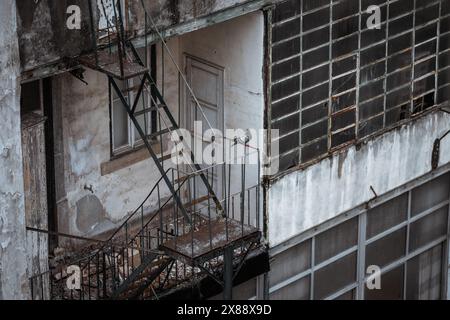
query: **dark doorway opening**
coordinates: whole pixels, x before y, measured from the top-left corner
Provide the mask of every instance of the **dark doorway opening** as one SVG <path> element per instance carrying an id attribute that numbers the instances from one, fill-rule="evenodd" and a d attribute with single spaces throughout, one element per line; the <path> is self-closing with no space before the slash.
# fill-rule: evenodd
<path id="1" fill-rule="evenodd" d="M 46 116 L 45 133 L 46 148 L 47 188 L 48 218 L 48 223 L 49 231 L 56 234 L 58 231 L 58 223 L 55 184 L 56 186 L 55 167 L 54 133 L 53 104 L 53 97 L 52 78 L 47 78 L 42 80 L 43 111 L 45 118 Z M 58 245 L 58 237 L 54 235 L 49 235 L 49 252 L 52 252 Z"/>

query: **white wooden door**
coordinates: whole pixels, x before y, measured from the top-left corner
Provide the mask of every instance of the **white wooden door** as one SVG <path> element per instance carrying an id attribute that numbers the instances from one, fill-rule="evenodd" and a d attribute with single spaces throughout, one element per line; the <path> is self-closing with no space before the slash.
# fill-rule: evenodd
<path id="1" fill-rule="evenodd" d="M 186 56 L 186 70 L 187 80 L 201 106 L 201 110 L 197 105 L 189 90 L 185 90 L 186 112 L 186 128 L 190 130 L 192 134 L 192 141 L 197 141 L 193 135 L 194 127 L 194 122 L 201 122 L 203 133 L 211 129 L 216 133 L 224 131 L 224 69 L 206 61 L 190 56 Z M 221 199 L 223 185 L 222 176 L 223 178 L 222 166 L 209 171 L 210 181 L 217 196 Z M 206 194 L 203 184 L 198 180 L 195 187 L 196 197 L 202 196 Z M 204 140 L 202 150 L 212 142 Z M 200 166 L 204 168 L 211 166 L 202 162 Z"/>

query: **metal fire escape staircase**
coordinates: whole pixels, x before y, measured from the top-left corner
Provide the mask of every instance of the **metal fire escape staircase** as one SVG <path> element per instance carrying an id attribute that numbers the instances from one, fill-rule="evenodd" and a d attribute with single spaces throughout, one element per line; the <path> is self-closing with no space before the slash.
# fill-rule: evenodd
<path id="1" fill-rule="evenodd" d="M 110 237 L 95 252 L 76 261 L 82 272 L 81 290 L 75 293 L 66 291 L 62 283 L 68 276 L 61 270 L 53 273 L 61 283 L 50 282 L 49 286 L 53 296 L 63 299 L 158 299 L 167 292 L 184 284 L 188 286 L 202 276 L 210 277 L 224 288 L 224 298 L 231 298 L 233 283 L 246 259 L 260 244 L 261 235 L 259 218 L 259 185 L 246 189 L 246 164 L 240 165 L 242 185 L 240 192 L 231 195 L 231 167 L 224 163 L 204 168 L 195 163 L 194 154 L 186 144 L 179 127 L 156 83 L 126 33 L 121 2 L 101 0 L 102 13 L 108 23 L 107 32 L 108 44 L 102 47 L 98 42 L 98 30 L 94 29 L 95 22 L 94 5 L 90 2 L 94 52 L 78 59 L 82 65 L 106 74 L 115 96 L 119 98 L 161 176 L 146 199 Z M 188 169 L 178 164 L 168 164 L 171 155 L 163 155 L 169 141 L 176 146 L 180 157 L 187 157 Z M 124 93 L 120 81 L 139 80 L 136 96 L 132 104 Z M 149 132 L 146 117 L 150 114 L 157 117 L 157 129 Z M 161 41 L 166 44 L 142 2 L 145 12 L 146 26 L 150 20 L 152 30 L 161 36 Z M 139 105 L 145 92 L 152 92 L 150 103 Z M 217 175 L 222 177 L 222 201 L 217 194 L 218 186 Z M 200 104 L 189 87 L 200 111 L 204 115 Z M 249 147 L 244 142 L 244 148 L 248 153 Z M 111 14 L 106 11 L 107 3 Z M 212 143 L 218 138 L 213 136 Z M 150 215 L 147 208 L 152 208 Z"/>

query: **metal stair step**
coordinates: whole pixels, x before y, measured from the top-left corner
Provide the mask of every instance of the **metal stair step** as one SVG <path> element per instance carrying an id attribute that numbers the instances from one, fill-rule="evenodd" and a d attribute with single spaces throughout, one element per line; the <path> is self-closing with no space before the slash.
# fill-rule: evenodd
<path id="1" fill-rule="evenodd" d="M 108 75 L 116 79 L 122 80 L 126 80 L 132 78 L 142 75 L 148 72 L 148 68 L 144 67 L 138 63 L 127 59 L 123 59 L 123 76 L 121 73 L 120 59 L 116 53 L 110 53 L 108 49 L 97 50 L 97 57 L 95 53 L 88 54 L 82 56 L 78 58 L 79 63 L 91 69 L 99 71 Z"/>

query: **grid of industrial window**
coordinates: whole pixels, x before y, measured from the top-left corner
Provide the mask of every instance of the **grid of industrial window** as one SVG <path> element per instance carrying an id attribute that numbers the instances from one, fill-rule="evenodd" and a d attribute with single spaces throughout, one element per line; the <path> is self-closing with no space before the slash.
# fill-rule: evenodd
<path id="1" fill-rule="evenodd" d="M 438 300 L 446 297 L 448 257 L 448 226 L 450 198 L 450 175 L 447 173 L 403 193 L 391 195 L 384 201 L 357 216 L 326 229 L 308 235 L 299 243 L 292 246 L 283 243 L 272 258 L 271 269 L 269 275 L 269 295 L 272 300 L 294 299 L 301 300 L 317 299 L 360 300 Z M 372 291 L 370 285 L 371 265 L 381 268 L 381 289 Z"/>
<path id="2" fill-rule="evenodd" d="M 450 78 L 450 0 L 288 0 L 277 5 L 271 15 L 271 128 L 279 130 L 279 151 L 280 169 L 284 170 L 302 163 L 306 163 L 351 143 L 371 136 L 405 121 L 425 110 L 449 100 Z M 367 28 L 367 22 L 376 11 L 366 11 L 372 5 L 378 6 L 381 16 L 379 28 Z"/>

